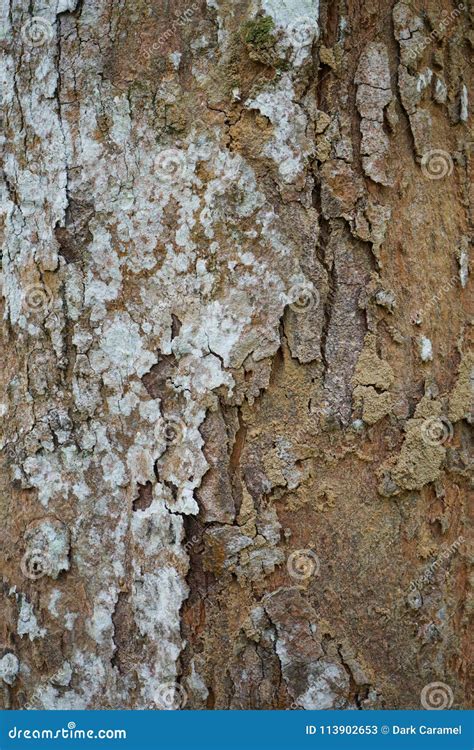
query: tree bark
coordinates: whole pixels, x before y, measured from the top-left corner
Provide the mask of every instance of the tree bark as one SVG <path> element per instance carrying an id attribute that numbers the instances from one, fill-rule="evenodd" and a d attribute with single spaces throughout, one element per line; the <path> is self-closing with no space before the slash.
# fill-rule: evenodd
<path id="1" fill-rule="evenodd" d="M 47 4 L 12 0 L 3 6 L 2 53 L 3 166 L 1 191 L 3 247 L 0 544 L 0 706 L 7 708 L 259 709 L 372 708 L 467 707 L 468 579 L 467 517 L 470 486 L 469 432 L 473 414 L 473 368 L 468 297 L 473 141 L 468 126 L 472 2 L 455 5 L 424 0 L 418 10 L 405 2 L 221 0 L 167 2 L 128 0 L 59 0 Z"/>

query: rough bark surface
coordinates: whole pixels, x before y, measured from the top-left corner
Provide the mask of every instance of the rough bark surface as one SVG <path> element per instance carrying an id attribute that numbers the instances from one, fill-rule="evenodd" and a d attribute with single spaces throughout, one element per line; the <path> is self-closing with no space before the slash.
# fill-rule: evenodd
<path id="1" fill-rule="evenodd" d="M 437 0 L 364 2 L 303 0 L 146 0 L 7 0 L 3 3 L 1 72 L 2 134 L 1 230 L 3 234 L 0 516 L 0 706 L 6 708 L 170 708 L 203 709 L 419 708 L 436 682 L 450 706 L 467 707 L 469 580 L 467 529 L 472 462 L 468 447 L 473 414 L 473 366 L 468 298 L 473 143 L 468 123 L 473 4 Z"/>

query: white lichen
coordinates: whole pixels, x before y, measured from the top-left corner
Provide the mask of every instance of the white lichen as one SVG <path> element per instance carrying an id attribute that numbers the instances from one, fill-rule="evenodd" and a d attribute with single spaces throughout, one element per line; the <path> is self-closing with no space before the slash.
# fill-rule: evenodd
<path id="1" fill-rule="evenodd" d="M 20 595 L 20 608 L 17 626 L 17 632 L 20 637 L 27 635 L 30 641 L 32 641 L 38 638 L 44 638 L 47 632 L 45 628 L 41 628 L 38 624 L 37 619 L 34 613 L 32 605 L 26 598 L 24 595 Z"/>
<path id="2" fill-rule="evenodd" d="M 12 685 L 18 674 L 20 666 L 19 661 L 15 654 L 8 652 L 0 660 L 0 679 L 4 681 L 7 685 Z"/>
<path id="3" fill-rule="evenodd" d="M 341 666 L 335 663 L 325 662 L 320 662 L 309 676 L 308 683 L 306 691 L 298 696 L 296 700 L 297 705 L 306 710 L 329 710 L 335 708 L 337 699 L 347 686 L 348 678 L 347 674 Z"/>
<path id="4" fill-rule="evenodd" d="M 460 249 L 458 262 L 459 264 L 459 275 L 460 281 L 462 288 L 466 287 L 469 275 L 469 257 L 467 247 L 463 247 Z"/>
<path id="5" fill-rule="evenodd" d="M 431 361 L 433 359 L 433 355 L 432 342 L 426 337 L 422 336 L 419 342 L 419 346 L 420 356 L 423 362 Z"/>
<path id="6" fill-rule="evenodd" d="M 460 120 L 463 122 L 467 122 L 469 117 L 468 90 L 467 87 L 464 83 L 461 88 L 460 101 Z"/>
<path id="7" fill-rule="evenodd" d="M 65 525 L 55 519 L 46 519 L 30 526 L 25 533 L 26 548 L 23 562 L 24 572 L 28 577 L 28 569 L 29 561 L 37 560 L 39 568 L 38 574 L 49 576 L 55 580 L 61 572 L 69 570 L 69 552 L 70 548 L 68 531 Z M 35 571 L 30 571 L 33 575 Z"/>
<path id="8" fill-rule="evenodd" d="M 289 50 L 291 63 L 297 68 L 310 59 L 312 43 L 319 38 L 319 0 L 259 0 L 261 10 L 273 20 L 276 32 L 280 32 L 281 37 L 277 46 L 285 53 Z"/>
<path id="9" fill-rule="evenodd" d="M 155 690 L 165 681 L 176 678 L 182 645 L 180 611 L 188 593 L 186 579 L 188 560 L 183 547 L 183 516 L 200 512 L 195 493 L 208 469 L 200 428 L 208 410 L 217 404 L 219 388 L 231 395 L 236 387 L 230 368 L 239 368 L 250 355 L 257 360 L 274 355 L 280 345 L 279 328 L 294 249 L 261 188 L 250 162 L 223 145 L 225 133 L 217 127 L 198 124 L 180 142 L 157 139 L 157 107 L 179 103 L 181 89 L 173 75 L 180 63 L 180 52 L 170 54 L 169 79 L 160 81 L 152 113 L 134 111 L 134 98 L 105 82 L 99 48 L 91 44 L 88 65 L 59 67 L 56 44 L 35 51 L 24 47 L 20 66 L 7 51 L 0 62 L 12 134 L 4 160 L 4 172 L 18 199 L 5 201 L 4 295 L 11 329 L 28 349 L 27 335 L 35 335 L 35 349 L 45 353 L 45 361 L 9 385 L 15 399 L 22 401 L 21 428 L 31 441 L 15 472 L 23 487 L 37 491 L 32 501 L 54 513 L 59 505 L 70 508 L 75 574 L 84 583 L 88 612 L 77 611 L 56 588 L 45 601 L 55 626 L 75 634 L 85 632 L 101 655 L 76 651 L 54 683 L 41 686 L 40 704 L 49 709 L 86 708 L 118 678 L 110 662 L 116 650 L 114 616 L 122 580 L 130 568 L 134 577 L 128 604 L 145 647 L 135 661 L 138 687 L 122 679 L 116 691 L 126 703 L 132 689 L 141 708 L 149 704 Z M 275 130 L 265 148 L 283 183 L 292 184 L 302 176 L 313 149 L 305 110 L 296 103 L 292 80 L 288 74 L 262 91 L 250 107 L 268 116 Z M 294 66 L 310 59 L 311 47 L 318 34 L 318 2 L 300 0 L 296 3 L 265 3 Z M 49 520 L 27 540 L 28 549 L 38 545 L 51 556 L 53 578 L 69 568 L 69 532 L 59 533 Z M 45 401 L 68 402 L 61 377 L 72 365 L 72 408 L 77 416 L 75 433 L 60 420 L 59 428 L 36 424 Z M 77 239 L 68 222 L 78 206 L 84 211 L 87 230 L 80 263 L 66 262 L 56 229 Z M 142 382 L 166 356 L 174 358 L 173 373 L 166 384 L 176 401 L 173 410 L 159 398 L 152 398 Z M 25 596 L 21 593 L 18 633 L 33 640 L 47 636 Z M 50 283 L 48 306 L 41 317 L 25 308 L 27 286 L 44 278 Z M 76 19 L 61 50 L 65 55 L 68 44 L 90 38 L 81 24 L 99 25 L 100 9 L 93 4 Z M 136 483 L 152 482 L 154 499 L 147 510 L 130 511 Z M 65 101 L 82 87 L 87 92 L 77 109 L 58 108 L 58 88 Z M 172 417 L 184 425 L 181 439 L 169 445 L 164 434 Z M 218 18 L 221 51 L 228 36 L 225 17 Z M 261 531 L 274 541 L 277 526 L 267 523 Z M 56 13 L 52 7 L 43 13 L 57 30 Z M 211 42 L 203 35 L 194 46 L 207 50 Z M 73 0 L 61 0 L 62 10 L 72 9 Z M 75 690 L 66 690 L 72 669 Z M 173 333 L 173 315 L 182 326 Z"/>
<path id="10" fill-rule="evenodd" d="M 314 147 L 306 136 L 307 122 L 307 117 L 302 108 L 294 102 L 295 96 L 293 85 L 289 74 L 285 74 L 276 83 L 272 83 L 263 88 L 255 98 L 247 100 L 246 107 L 252 110 L 256 110 L 269 119 L 273 126 L 273 136 L 263 149 L 263 153 L 276 163 L 280 176 L 284 183 L 292 184 L 302 172 L 306 158 L 312 153 Z"/>

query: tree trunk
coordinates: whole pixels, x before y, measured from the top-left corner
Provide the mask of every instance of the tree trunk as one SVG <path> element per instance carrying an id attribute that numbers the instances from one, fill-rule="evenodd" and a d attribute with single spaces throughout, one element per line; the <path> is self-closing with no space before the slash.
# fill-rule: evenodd
<path id="1" fill-rule="evenodd" d="M 0 705 L 6 708 L 362 709 L 467 706 L 468 562 L 466 531 L 469 489 L 468 441 L 474 395 L 468 309 L 469 169 L 474 156 L 468 128 L 469 0 L 457 5 L 424 0 L 419 11 L 404 1 L 351 3 L 310 0 L 197 0 L 193 3 L 127 0 L 59 0 L 50 4 L 12 0 L 3 4 L 2 109 L 3 350 L 0 523 Z"/>

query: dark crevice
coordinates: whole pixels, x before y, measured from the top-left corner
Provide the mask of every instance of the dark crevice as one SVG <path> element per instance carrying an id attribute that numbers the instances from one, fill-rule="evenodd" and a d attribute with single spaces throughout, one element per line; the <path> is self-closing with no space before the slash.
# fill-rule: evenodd
<path id="1" fill-rule="evenodd" d="M 335 266 L 327 257 L 327 248 L 331 232 L 330 222 L 322 216 L 321 209 L 321 194 L 320 185 L 313 190 L 313 202 L 319 213 L 319 238 L 316 247 L 316 256 L 319 262 L 326 272 L 328 287 L 328 293 L 324 305 L 323 323 L 321 333 L 321 358 L 323 365 L 323 381 L 328 371 L 327 343 L 330 324 L 335 301 L 335 297 L 337 288 L 337 280 Z"/>
<path id="2" fill-rule="evenodd" d="M 56 227 L 54 231 L 59 247 L 59 254 L 65 259 L 67 263 L 73 263 L 81 261 L 88 245 L 92 242 L 93 238 L 89 228 L 89 222 L 94 212 L 94 205 L 82 203 L 68 196 L 68 204 L 65 214 L 65 227 Z"/>
<path id="3" fill-rule="evenodd" d="M 172 320 L 171 339 L 173 340 L 179 335 L 181 328 L 182 324 L 180 320 L 176 315 L 172 314 Z"/>
<path id="4" fill-rule="evenodd" d="M 138 492 L 137 496 L 133 501 L 132 505 L 133 511 L 145 510 L 152 504 L 153 498 L 152 484 L 149 480 L 144 484 L 138 484 Z"/>

